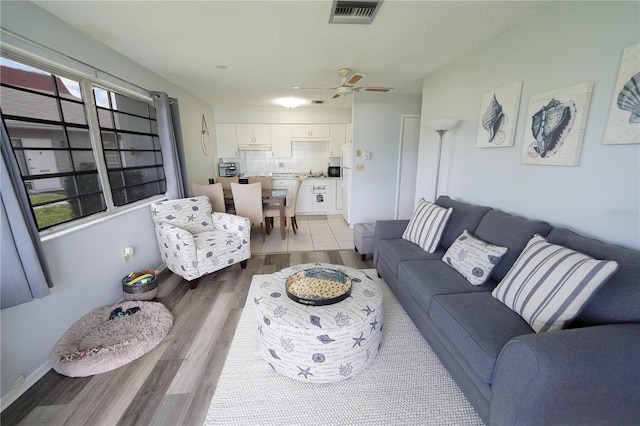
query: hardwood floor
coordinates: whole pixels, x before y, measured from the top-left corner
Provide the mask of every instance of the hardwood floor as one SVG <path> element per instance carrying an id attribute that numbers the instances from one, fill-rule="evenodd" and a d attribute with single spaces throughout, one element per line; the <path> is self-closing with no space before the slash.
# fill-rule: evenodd
<path id="1" fill-rule="evenodd" d="M 237 326 L 253 274 L 268 274 L 292 265 L 317 262 L 345 265 L 358 269 L 373 268 L 372 260 L 362 261 L 359 253 L 351 250 L 253 254 L 245 271 L 238 264 L 201 278 L 196 289 L 189 291 L 187 282 L 168 272 L 161 277 L 157 300 L 165 305 L 174 314 L 174 325 L 168 336 L 153 350 L 142 357 L 113 371 L 85 378 L 71 378 L 63 376 L 51 370 L 12 404 L 0 414 L 1 425 L 202 425 L 205 418 Z"/>

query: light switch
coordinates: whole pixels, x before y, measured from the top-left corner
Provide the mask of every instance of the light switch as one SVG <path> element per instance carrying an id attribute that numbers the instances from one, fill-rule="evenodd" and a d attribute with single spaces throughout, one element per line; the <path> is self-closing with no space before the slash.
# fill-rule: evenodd
<path id="1" fill-rule="evenodd" d="M 369 151 L 365 151 L 364 154 L 364 159 L 366 160 L 370 160 L 371 156 L 371 153 Z"/>
<path id="2" fill-rule="evenodd" d="M 356 167 L 356 171 L 364 171 L 365 169 L 365 165 L 363 164 L 357 164 Z"/>

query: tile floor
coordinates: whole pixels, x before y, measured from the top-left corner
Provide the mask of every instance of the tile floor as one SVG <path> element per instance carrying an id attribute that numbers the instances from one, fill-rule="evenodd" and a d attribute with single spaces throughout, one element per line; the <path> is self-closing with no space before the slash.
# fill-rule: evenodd
<path id="1" fill-rule="evenodd" d="M 301 251 L 326 250 L 354 249 L 353 240 L 353 233 L 341 215 L 327 215 L 326 218 L 317 216 L 298 216 L 297 220 L 298 226 L 297 235 L 293 233 L 288 219 L 285 231 L 286 239 L 282 240 L 280 236 L 279 219 L 275 218 L 274 222 L 275 228 L 271 230 L 271 234 L 266 236 L 264 244 L 262 241 L 259 226 L 253 226 L 251 236 L 251 253 L 271 253 Z"/>

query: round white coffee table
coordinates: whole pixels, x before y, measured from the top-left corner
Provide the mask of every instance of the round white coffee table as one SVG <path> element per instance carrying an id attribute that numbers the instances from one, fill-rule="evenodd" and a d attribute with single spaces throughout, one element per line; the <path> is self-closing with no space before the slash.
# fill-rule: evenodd
<path id="1" fill-rule="evenodd" d="M 383 314 L 383 294 L 376 281 L 362 271 L 343 266 L 320 263 L 293 266 L 264 277 L 253 296 L 258 331 L 257 336 L 261 355 L 275 371 L 286 376 L 306 382 L 325 383 L 341 381 L 354 375 L 368 366 L 377 354 L 382 338 Z M 302 270 L 313 268 L 327 268 L 342 272 L 352 279 L 351 295 L 338 303 L 320 306 L 311 306 L 293 301 L 286 294 L 285 283 L 290 276 Z"/>

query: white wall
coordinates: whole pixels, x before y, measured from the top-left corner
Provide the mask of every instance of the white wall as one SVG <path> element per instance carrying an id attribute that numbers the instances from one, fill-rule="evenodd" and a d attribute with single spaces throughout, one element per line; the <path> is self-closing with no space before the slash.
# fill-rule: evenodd
<path id="1" fill-rule="evenodd" d="M 640 145 L 602 145 L 623 49 L 640 42 L 638 27 L 640 2 L 557 2 L 464 57 L 428 76 L 424 82 L 420 152 L 416 194 L 432 199 L 438 135 L 426 125 L 425 120 L 443 117 L 455 117 L 464 121 L 445 136 L 440 192 L 461 200 L 490 206 L 528 217 L 546 220 L 554 225 L 566 227 L 583 234 L 636 249 L 640 248 Z M 579 166 L 573 167 L 522 165 L 520 158 L 526 126 L 529 98 L 536 94 L 587 81 L 595 82 Z M 481 100 L 483 93 L 516 81 L 524 81 L 514 147 L 481 149 L 475 147 Z"/>
<path id="2" fill-rule="evenodd" d="M 54 286 L 50 296 L 0 311 L 1 329 L 1 392 L 3 399 L 11 391 L 13 379 L 22 373 L 27 378 L 44 364 L 53 345 L 69 326 L 81 316 L 97 307 L 115 303 L 122 297 L 120 279 L 131 271 L 156 267 L 162 263 L 147 206 L 119 215 L 87 228 L 44 242 L 45 253 L 52 272 Z M 2 27 L 125 79 L 149 90 L 164 91 L 179 100 L 187 161 L 191 179 L 197 179 L 202 170 L 211 169 L 217 156 L 215 146 L 208 158 L 201 154 L 200 145 L 201 118 L 205 115 L 211 132 L 214 124 L 212 107 L 197 97 L 185 92 L 101 44 L 77 32 L 58 19 L 29 2 L 3 2 L 1 20 Z M 123 248 L 129 245 L 134 246 L 135 254 L 129 263 L 124 264 L 121 255 Z M 8 38 L 4 37 L 2 41 L 5 47 Z"/>
<path id="3" fill-rule="evenodd" d="M 293 109 L 288 109 L 281 107 L 230 107 L 214 106 L 214 114 L 216 123 L 263 123 L 286 124 L 292 123 L 311 124 L 333 123 L 338 124 L 351 122 L 351 109 L 339 108 L 332 108 L 330 104 L 319 106 L 301 107 Z"/>
<path id="4" fill-rule="evenodd" d="M 375 222 L 377 220 L 394 218 L 395 210 L 399 148 L 401 133 L 401 115 L 406 114 L 420 114 L 421 97 L 417 95 L 373 94 L 359 93 L 355 95 L 353 109 L 353 141 L 352 178 L 350 212 L 351 223 Z M 364 158 L 364 151 L 368 151 L 372 154 L 369 161 Z M 356 171 L 356 164 L 364 164 L 364 171 Z M 361 150 L 362 157 L 355 157 L 356 150 Z"/>

